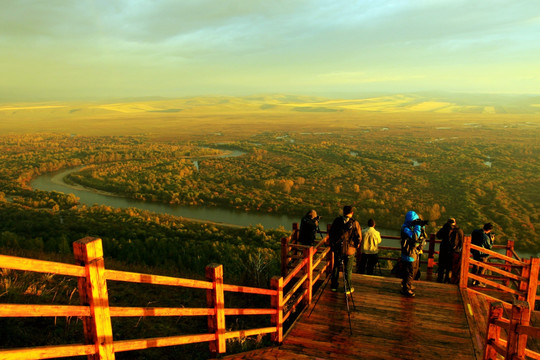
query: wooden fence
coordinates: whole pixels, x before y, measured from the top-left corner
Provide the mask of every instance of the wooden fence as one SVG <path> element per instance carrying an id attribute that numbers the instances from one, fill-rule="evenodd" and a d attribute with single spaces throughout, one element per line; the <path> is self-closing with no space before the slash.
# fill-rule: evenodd
<path id="1" fill-rule="evenodd" d="M 265 289 L 223 284 L 223 266 L 214 264 L 206 267 L 207 281 L 134 273 L 105 269 L 101 239 L 86 238 L 73 242 L 75 257 L 79 265 L 75 265 L 0 255 L 0 268 L 47 273 L 77 277 L 81 306 L 0 304 L 0 317 L 33 317 L 76 316 L 82 318 L 85 332 L 85 344 L 26 348 L 0 350 L 0 359 L 43 359 L 87 355 L 89 359 L 113 359 L 116 352 L 147 349 L 148 348 L 208 342 L 212 353 L 226 353 L 226 340 L 255 335 L 270 334 L 275 342 L 279 343 L 283 341 L 284 324 L 301 304 L 308 305 L 312 302 L 315 284 L 326 274 L 328 278 L 334 265 L 331 250 L 326 245 L 328 241 L 327 234 L 311 247 L 296 244 L 299 228 L 295 224 L 292 236 L 282 239 L 282 276 L 272 277 L 270 289 Z M 537 297 L 536 290 L 538 285 L 539 259 L 522 260 L 513 252 L 513 243 L 507 246 L 506 256 L 483 248 L 493 259 L 500 259 L 501 263 L 481 263 L 467 256 L 462 256 L 460 287 L 467 288 L 469 279 L 477 280 L 500 292 L 512 294 L 520 301 L 525 301 L 532 310 Z M 109 280 L 136 283 L 204 289 L 207 293 L 207 308 L 159 308 L 137 307 L 110 307 L 108 297 L 107 284 Z M 113 341 L 111 317 L 130 317 L 134 316 L 206 316 L 208 320 L 208 333 L 143 339 Z M 265 295 L 270 298 L 270 307 L 261 309 L 225 308 L 225 292 Z M 226 316 L 265 315 L 270 316 L 272 326 L 238 331 L 226 331 Z M 433 270 L 436 241 L 434 235 L 430 235 L 427 268 Z M 468 269 L 472 265 L 480 266 L 492 271 L 490 275 L 471 274 Z M 481 249 L 470 243 L 470 236 L 466 236 L 462 253 L 469 254 L 471 249 Z M 392 247 L 379 247 L 384 250 L 400 250 Z M 524 330 L 529 335 L 538 333 L 531 330 Z M 492 341 L 495 347 L 500 343 Z M 392 239 L 400 239 L 396 237 L 386 237 Z"/>
<path id="2" fill-rule="evenodd" d="M 540 359 L 540 354 L 527 348 L 527 341 L 528 337 L 532 337 L 536 339 L 540 339 L 540 328 L 529 326 L 531 310 L 528 303 L 523 301 L 515 301 L 510 308 L 502 302 L 495 302 L 491 303 L 489 312 L 488 325 L 486 336 L 484 355 L 483 359 L 488 360 L 493 360 L 500 359 L 501 356 L 509 360 L 523 360 L 526 358 Z M 506 307 L 509 312 L 509 319 L 504 319 L 503 314 Z M 501 329 L 506 330 L 506 341 L 501 337 Z"/>
<path id="3" fill-rule="evenodd" d="M 0 255 L 0 268 L 46 273 L 77 277 L 79 293 L 81 300 L 81 306 L 59 305 L 42 305 L 0 304 L 0 317 L 40 317 L 73 316 L 82 317 L 85 336 L 85 344 L 24 348 L 0 350 L 0 359 L 43 359 L 87 355 L 89 359 L 114 359 L 115 353 L 149 348 L 208 342 L 213 353 L 225 353 L 227 339 L 263 334 L 271 334 L 274 340 L 278 342 L 282 340 L 282 309 L 284 302 L 281 284 L 285 283 L 281 277 L 272 279 L 273 289 L 265 289 L 223 284 L 223 266 L 214 264 L 206 267 L 207 281 L 203 281 L 120 271 L 105 269 L 101 239 L 91 238 L 84 238 L 73 243 L 75 257 L 79 265 L 75 265 Z M 112 281 L 194 288 L 207 290 L 207 308 L 160 308 L 138 307 L 110 307 L 108 298 L 107 281 Z M 135 316 L 206 316 L 208 320 L 208 333 L 143 339 L 113 341 L 111 317 L 133 317 Z M 227 315 L 270 315 L 272 323 L 271 327 L 226 332 L 225 319 Z M 243 308 L 225 308 L 225 292 L 265 295 L 270 298 L 271 307 L 251 309 Z"/>
<path id="4" fill-rule="evenodd" d="M 282 238 L 281 245 L 281 273 L 283 277 L 303 259 L 300 249 L 305 247 L 297 243 L 299 234 L 299 230 L 298 223 L 293 223 L 292 234 L 288 237 Z M 421 263 L 426 265 L 426 276 L 428 280 L 432 279 L 434 266 L 438 264 L 437 263 L 434 256 L 440 254 L 436 249 L 436 244 L 440 244 L 441 240 L 436 239 L 435 234 L 430 234 L 426 245 L 428 246 L 427 253 L 428 255 L 427 260 L 422 260 Z M 394 256 L 379 256 L 379 260 L 384 260 L 397 261 L 400 257 L 401 249 L 400 245 L 401 237 L 397 236 L 393 236 L 381 235 L 381 238 L 391 240 L 397 242 L 397 246 L 378 246 L 379 250 L 392 252 L 397 254 Z M 327 234 L 331 224 L 327 224 L 327 231 L 321 231 L 320 234 Z M 357 252 L 357 263 L 359 263 L 360 252 Z M 329 237 L 325 237 L 323 240 L 327 243 Z"/>
<path id="5" fill-rule="evenodd" d="M 531 309 L 535 310 L 535 303 L 538 298 L 537 293 L 540 264 L 540 258 L 520 259 L 513 249 L 513 241 L 507 248 L 507 255 L 500 254 L 494 251 L 480 247 L 471 243 L 471 236 L 465 236 L 462 254 L 470 254 L 467 256 L 462 256 L 461 265 L 460 281 L 459 285 L 461 289 L 469 288 L 472 291 L 480 291 L 482 287 L 474 286 L 469 286 L 469 279 L 479 282 L 483 288 L 488 286 L 490 290 L 497 291 L 502 294 L 510 294 L 515 300 L 526 301 Z M 489 262 L 483 262 L 474 260 L 471 256 L 471 250 L 478 250 L 489 255 Z M 471 265 L 489 270 L 489 274 L 473 274 L 471 271 Z M 505 302 L 510 307 L 510 302 L 503 299 L 496 299 Z"/>

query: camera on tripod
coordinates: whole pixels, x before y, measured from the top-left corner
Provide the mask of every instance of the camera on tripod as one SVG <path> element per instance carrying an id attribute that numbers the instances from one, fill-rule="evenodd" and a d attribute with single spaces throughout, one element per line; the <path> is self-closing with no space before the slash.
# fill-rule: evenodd
<path id="1" fill-rule="evenodd" d="M 416 226 L 416 225 L 423 226 L 427 225 L 430 222 L 427 220 L 417 219 L 413 221 L 412 220 L 411 225 Z"/>

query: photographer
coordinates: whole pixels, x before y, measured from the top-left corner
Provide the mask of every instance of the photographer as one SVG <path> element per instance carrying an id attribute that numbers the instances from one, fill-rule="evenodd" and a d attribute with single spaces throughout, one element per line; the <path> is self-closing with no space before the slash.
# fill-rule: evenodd
<path id="1" fill-rule="evenodd" d="M 401 294 L 408 297 L 415 297 L 414 289 L 412 282 L 416 275 L 419 269 L 420 255 L 426 240 L 426 236 L 424 228 L 427 222 L 420 219 L 416 212 L 412 211 L 408 211 L 406 214 L 404 223 L 401 229 L 401 262 L 403 267 L 402 272 L 402 285 Z"/>
<path id="2" fill-rule="evenodd" d="M 343 206 L 343 216 L 336 217 L 333 222 L 329 231 L 329 239 L 334 258 L 334 266 L 331 278 L 331 291 L 336 292 L 339 284 L 339 271 L 343 260 L 343 269 L 345 281 L 345 290 L 348 294 L 354 291 L 350 283 L 352 272 L 353 263 L 356 251 L 360 244 L 362 237 L 362 233 L 360 225 L 356 220 L 352 218 L 354 209 L 350 206 Z"/>
<path id="3" fill-rule="evenodd" d="M 452 269 L 452 264 L 453 248 L 450 243 L 450 234 L 456 224 L 456 220 L 454 218 L 450 218 L 436 234 L 436 238 L 441 240 L 439 250 L 438 271 L 437 282 L 442 283 L 446 283 L 450 282 L 450 273 Z"/>
<path id="4" fill-rule="evenodd" d="M 493 226 L 491 223 L 485 223 L 482 229 L 478 229 L 474 230 L 471 234 L 471 243 L 489 250 L 493 247 L 494 241 L 494 234 L 491 233 Z M 485 263 L 490 255 L 488 254 L 472 248 L 471 252 L 474 260 Z M 483 275 L 486 268 L 479 266 L 473 265 L 472 274 Z M 474 279 L 471 285 L 485 287 L 486 285 Z"/>
<path id="5" fill-rule="evenodd" d="M 319 226 L 320 216 L 317 216 L 316 210 L 309 210 L 306 214 L 301 220 L 298 242 L 303 245 L 313 246 L 316 238 L 316 235 L 319 230 Z"/>

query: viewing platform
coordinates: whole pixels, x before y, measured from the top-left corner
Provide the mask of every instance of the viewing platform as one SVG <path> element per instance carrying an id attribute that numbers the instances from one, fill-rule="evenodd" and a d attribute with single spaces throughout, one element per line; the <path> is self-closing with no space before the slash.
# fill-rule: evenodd
<path id="1" fill-rule="evenodd" d="M 281 346 L 223 357 L 228 360 L 243 359 L 412 359 L 481 359 L 486 326 L 483 312 L 487 313 L 490 309 L 479 309 L 478 313 L 471 316 L 469 320 L 484 322 L 475 326 L 469 325 L 466 313 L 468 306 L 463 303 L 458 286 L 426 281 L 416 281 L 416 298 L 406 298 L 400 294 L 400 278 L 352 274 L 352 285 L 355 289 L 353 296 L 356 309 L 349 303 L 351 310 L 352 335 L 350 331 L 344 292 L 331 292 L 328 285 L 316 305 L 312 304 L 303 313 L 285 338 Z M 479 303 L 487 304 L 482 299 Z M 479 344 L 475 339 L 482 340 Z"/>

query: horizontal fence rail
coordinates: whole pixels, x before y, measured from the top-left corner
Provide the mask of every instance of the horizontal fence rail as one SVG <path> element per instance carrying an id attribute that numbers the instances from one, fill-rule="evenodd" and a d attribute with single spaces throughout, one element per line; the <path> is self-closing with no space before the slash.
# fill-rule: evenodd
<path id="1" fill-rule="evenodd" d="M 282 291 L 277 287 L 273 289 L 266 289 L 226 284 L 223 283 L 223 267 L 219 265 L 209 265 L 206 269 L 206 281 L 104 269 L 101 239 L 85 238 L 74 242 L 75 258 L 81 265 L 77 265 L 0 255 L 0 268 L 72 276 L 79 280 L 79 294 L 83 305 L 48 305 L 0 304 L 0 317 L 38 317 L 75 316 L 83 318 L 86 345 L 77 344 L 0 350 L 0 359 L 42 359 L 78 356 L 87 356 L 93 359 L 95 355 L 102 359 L 114 359 L 114 353 L 158 347 L 208 342 L 213 353 L 222 353 L 226 351 L 225 340 L 256 335 L 271 334 L 273 339 L 279 340 L 280 322 L 282 309 L 278 306 Z M 149 284 L 207 290 L 207 308 L 120 307 L 109 306 L 106 281 L 116 281 L 143 284 Z M 142 339 L 113 341 L 110 317 L 143 317 L 179 316 L 208 316 L 209 332 L 205 334 L 199 334 Z M 224 292 L 264 295 L 269 297 L 272 306 L 268 308 L 225 308 Z M 273 324 L 271 327 L 233 331 L 226 331 L 225 316 L 258 315 L 270 316 Z"/>
<path id="2" fill-rule="evenodd" d="M 480 292 L 482 287 L 489 287 L 489 291 L 498 291 L 502 294 L 509 294 L 513 295 L 515 300 L 526 301 L 531 309 L 534 309 L 537 298 L 538 278 L 540 266 L 540 259 L 536 258 L 526 259 L 521 259 L 513 250 L 513 242 L 510 242 L 506 247 L 500 246 L 498 248 L 506 248 L 506 255 L 472 244 L 470 236 L 465 236 L 464 241 L 461 261 L 460 288 L 467 289 L 471 291 Z M 488 261 L 481 261 L 475 260 L 472 256 L 472 250 L 481 252 L 488 255 Z M 471 267 L 485 270 L 472 273 Z M 481 284 L 469 286 L 469 280 Z M 511 304 L 503 299 L 499 299 L 499 301 L 505 302 L 508 307 Z M 489 274 L 483 272 L 488 270 Z"/>

